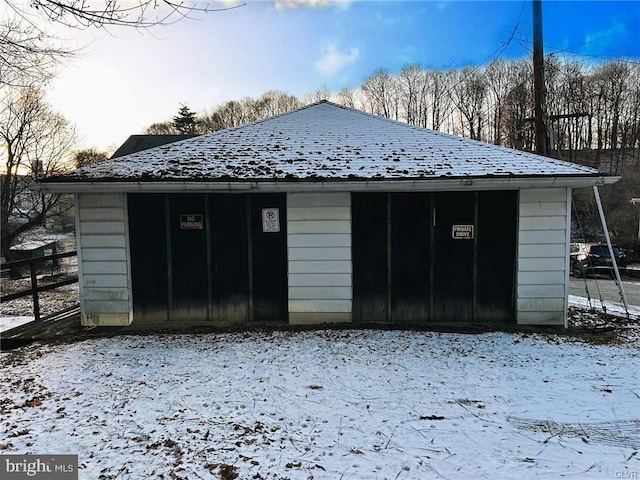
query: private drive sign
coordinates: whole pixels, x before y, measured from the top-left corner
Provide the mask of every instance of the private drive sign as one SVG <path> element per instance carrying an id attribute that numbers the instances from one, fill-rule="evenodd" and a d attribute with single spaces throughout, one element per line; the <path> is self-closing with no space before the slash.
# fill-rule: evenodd
<path id="1" fill-rule="evenodd" d="M 452 239 L 474 239 L 474 225 L 452 225 Z"/>

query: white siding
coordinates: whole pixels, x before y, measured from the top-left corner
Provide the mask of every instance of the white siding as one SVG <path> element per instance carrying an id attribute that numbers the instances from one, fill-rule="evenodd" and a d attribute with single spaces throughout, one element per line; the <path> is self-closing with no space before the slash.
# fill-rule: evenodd
<path id="1" fill-rule="evenodd" d="M 288 267 L 288 296 L 289 320 L 291 324 L 316 324 L 328 322 L 350 322 L 352 306 L 351 218 L 351 201 L 349 193 L 320 194 L 288 194 L 287 199 Z"/>
<path id="2" fill-rule="evenodd" d="M 565 325 L 567 304 L 568 262 L 568 245 L 570 234 L 570 208 L 571 190 L 564 188 L 554 189 L 529 189 L 520 191 L 519 220 L 518 271 L 517 320 L 519 324 Z"/>
<path id="3" fill-rule="evenodd" d="M 78 194 L 76 198 L 77 211 L 76 230 L 79 234 L 77 239 L 80 279 L 81 319 L 84 326 L 110 326 L 129 325 L 132 321 L 132 302 L 130 286 L 130 266 L 126 235 L 128 231 L 126 201 L 126 194 Z"/>

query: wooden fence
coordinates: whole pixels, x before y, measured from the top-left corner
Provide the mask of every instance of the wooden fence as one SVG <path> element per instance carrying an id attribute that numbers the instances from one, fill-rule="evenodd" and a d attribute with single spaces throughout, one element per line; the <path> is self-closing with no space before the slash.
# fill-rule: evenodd
<path id="1" fill-rule="evenodd" d="M 17 292 L 0 296 L 0 303 L 6 302 L 30 295 L 32 295 L 34 316 L 35 320 L 40 320 L 40 314 L 39 293 L 51 290 L 78 282 L 78 275 L 55 283 L 39 286 L 37 276 L 37 265 L 62 258 L 77 256 L 77 251 L 71 251 L 62 253 L 3 263 L 0 266 L 3 274 L 19 267 L 29 266 L 31 284 L 31 288 Z"/>

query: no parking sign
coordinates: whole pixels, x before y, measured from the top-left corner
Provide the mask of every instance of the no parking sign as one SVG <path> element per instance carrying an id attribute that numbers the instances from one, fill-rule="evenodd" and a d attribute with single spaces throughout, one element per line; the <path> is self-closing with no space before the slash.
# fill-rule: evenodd
<path id="1" fill-rule="evenodd" d="M 280 232 L 279 212 L 279 208 L 266 208 L 262 210 L 262 216 L 263 232 L 267 233 L 274 232 Z"/>

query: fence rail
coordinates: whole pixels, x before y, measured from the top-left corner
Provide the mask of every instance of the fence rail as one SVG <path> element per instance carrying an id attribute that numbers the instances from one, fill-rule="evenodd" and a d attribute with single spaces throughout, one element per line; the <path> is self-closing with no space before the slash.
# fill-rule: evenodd
<path id="1" fill-rule="evenodd" d="M 0 303 L 2 303 L 31 295 L 33 300 L 33 309 L 35 321 L 40 319 L 39 293 L 55 289 L 59 287 L 72 284 L 78 282 L 78 277 L 76 276 L 54 283 L 42 286 L 38 286 L 36 266 L 41 263 L 63 258 L 76 256 L 76 251 L 67 252 L 21 260 L 2 263 L 0 267 L 2 271 L 29 265 L 31 284 L 31 288 L 17 292 L 0 296 Z"/>

